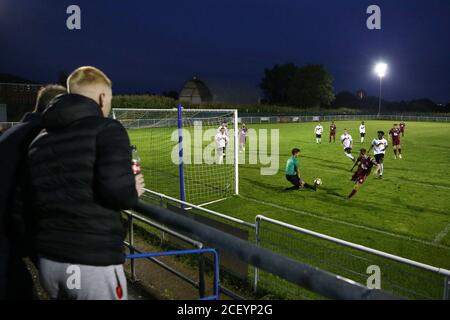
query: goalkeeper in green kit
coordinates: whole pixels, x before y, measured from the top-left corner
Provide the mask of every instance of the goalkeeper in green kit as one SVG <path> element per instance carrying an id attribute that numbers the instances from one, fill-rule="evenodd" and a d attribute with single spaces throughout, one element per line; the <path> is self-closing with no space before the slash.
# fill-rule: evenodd
<path id="1" fill-rule="evenodd" d="M 285 189 L 286 190 L 297 190 L 301 188 L 308 188 L 313 190 L 317 190 L 315 185 L 310 185 L 304 181 L 299 177 L 299 162 L 298 158 L 300 154 L 300 149 L 295 148 L 291 150 L 292 156 L 287 160 L 285 172 L 287 180 L 294 185 Z"/>

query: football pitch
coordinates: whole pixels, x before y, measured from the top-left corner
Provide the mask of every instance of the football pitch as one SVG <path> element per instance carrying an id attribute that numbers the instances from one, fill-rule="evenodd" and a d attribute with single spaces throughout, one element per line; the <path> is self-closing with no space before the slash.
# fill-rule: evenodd
<path id="1" fill-rule="evenodd" d="M 390 140 L 384 163 L 384 180 L 379 180 L 373 174 L 368 178 L 358 193 L 349 201 L 345 199 L 355 184 L 350 180 L 352 163 L 344 154 L 343 148 L 338 140 L 344 129 L 348 128 L 353 138 L 353 153 L 355 157 L 361 147 L 368 149 L 378 130 L 388 131 L 393 126 L 393 121 L 366 121 L 366 141 L 361 145 L 358 128 L 360 121 L 338 121 L 336 143 L 328 143 L 328 123 L 322 123 L 325 129 L 321 145 L 316 144 L 313 129 L 317 123 L 300 123 L 247 125 L 253 129 L 279 129 L 279 170 L 277 174 L 266 176 L 260 174 L 261 164 L 243 164 L 239 166 L 240 195 L 209 205 L 208 208 L 253 223 L 258 214 L 328 235 L 438 267 L 450 269 L 450 182 L 448 177 L 450 158 L 450 123 L 407 122 L 405 137 L 401 139 L 403 159 L 395 160 Z M 310 183 L 318 176 L 322 179 L 323 185 L 315 192 L 311 190 L 285 191 L 289 184 L 284 175 L 284 167 L 293 147 L 301 148 L 300 173 L 302 179 Z M 145 130 L 130 130 L 131 141 L 141 140 Z M 141 156 L 144 170 L 146 166 L 147 151 L 141 147 Z M 168 181 L 177 185 L 177 178 Z M 153 178 L 146 175 L 145 180 Z"/>

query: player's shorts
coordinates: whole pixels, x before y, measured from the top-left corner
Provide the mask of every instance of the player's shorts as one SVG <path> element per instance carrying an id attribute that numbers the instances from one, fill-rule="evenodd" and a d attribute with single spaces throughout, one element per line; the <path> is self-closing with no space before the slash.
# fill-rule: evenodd
<path id="1" fill-rule="evenodd" d="M 393 145 L 396 146 L 400 145 L 400 139 L 393 139 Z"/>
<path id="2" fill-rule="evenodd" d="M 404 133 L 404 126 L 403 128 L 401 127 L 400 127 L 400 132 L 403 133 Z"/>
<path id="3" fill-rule="evenodd" d="M 352 148 L 345 148 L 344 151 L 348 154 L 350 154 L 352 152 Z"/>
<path id="4" fill-rule="evenodd" d="M 379 164 L 382 162 L 383 162 L 385 154 L 381 153 L 380 154 L 376 154 L 375 157 L 376 162 Z"/>
<path id="5" fill-rule="evenodd" d="M 316 138 L 321 138 L 323 136 L 320 134 L 316 134 Z"/>
<path id="6" fill-rule="evenodd" d="M 368 176 L 370 175 L 370 170 L 358 170 L 358 171 L 354 173 L 351 180 L 356 182 L 360 184 L 363 184 Z"/>
<path id="7" fill-rule="evenodd" d="M 336 132 L 330 132 L 330 136 L 336 136 Z"/>
<path id="8" fill-rule="evenodd" d="M 365 133 L 360 133 L 360 135 L 361 137 L 365 137 Z"/>
<path id="9" fill-rule="evenodd" d="M 294 185 L 300 188 L 301 187 L 306 183 L 302 180 L 296 175 L 286 175 L 286 179 Z"/>

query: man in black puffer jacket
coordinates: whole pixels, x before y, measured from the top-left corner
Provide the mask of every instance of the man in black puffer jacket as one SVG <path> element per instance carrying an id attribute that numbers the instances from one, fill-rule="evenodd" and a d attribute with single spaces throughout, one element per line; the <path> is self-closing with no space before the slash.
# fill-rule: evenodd
<path id="1" fill-rule="evenodd" d="M 126 131 L 120 123 L 107 117 L 110 111 L 112 94 L 111 82 L 104 73 L 93 67 L 81 67 L 74 71 L 67 80 L 69 94 L 58 97 L 52 101 L 43 115 L 43 125 L 45 129 L 30 146 L 28 155 L 37 221 L 36 241 L 42 285 L 54 299 L 66 298 L 71 299 L 127 299 L 126 282 L 122 266 L 125 257 L 123 247 L 123 242 L 126 231 L 120 219 L 120 210 L 133 208 L 143 190 L 143 176 L 133 176 L 131 168 L 131 155 L 130 142 Z"/>

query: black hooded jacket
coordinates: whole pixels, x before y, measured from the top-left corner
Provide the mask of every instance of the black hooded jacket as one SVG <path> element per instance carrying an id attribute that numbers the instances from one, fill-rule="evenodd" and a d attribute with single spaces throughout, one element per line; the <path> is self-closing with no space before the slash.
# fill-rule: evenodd
<path id="1" fill-rule="evenodd" d="M 68 94 L 55 98 L 44 113 L 42 122 L 44 129 L 31 144 L 28 153 L 29 168 L 34 197 L 33 201 L 37 220 L 36 249 L 40 256 L 56 261 L 97 266 L 116 265 L 124 262 L 123 242 L 126 231 L 120 220 L 120 210 L 132 208 L 138 200 L 134 177 L 131 168 L 131 155 L 130 142 L 126 131 L 120 123 L 112 119 L 104 118 L 98 103 L 86 97 L 74 94 Z"/>

